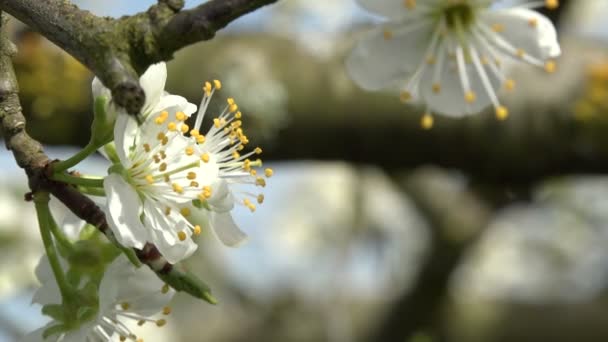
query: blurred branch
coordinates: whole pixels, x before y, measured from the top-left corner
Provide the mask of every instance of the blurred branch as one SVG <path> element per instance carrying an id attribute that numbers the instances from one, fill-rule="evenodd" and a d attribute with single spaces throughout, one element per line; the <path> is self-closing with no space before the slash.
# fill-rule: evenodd
<path id="1" fill-rule="evenodd" d="M 12 151 L 17 164 L 26 171 L 30 189 L 34 192 L 41 190 L 49 191 L 69 208 L 75 214 L 82 219 L 95 226 L 113 242 L 114 236 L 108 226 L 103 211 L 90 199 L 67 184 L 50 180 L 48 173 L 48 167 L 51 162 L 44 152 L 40 143 L 28 135 L 25 131 L 26 121 L 22 113 L 18 92 L 19 91 L 12 64 L 11 58 L 16 52 L 15 46 L 9 41 L 3 28 L 6 18 L 2 13 L 0 29 L 0 120 L 7 149 Z M 175 268 L 162 257 L 156 247 L 148 243 L 142 250 L 134 249 L 138 258 L 178 291 L 185 291 L 198 298 L 204 298 L 208 293 L 208 289 L 190 275 Z"/>
<path id="2" fill-rule="evenodd" d="M 491 216 L 490 210 L 463 186 L 437 170 L 421 169 L 405 179 L 401 184 L 420 210 L 428 219 L 432 228 L 430 248 L 426 260 L 422 265 L 420 273 L 414 287 L 405 291 L 392 305 L 372 336 L 372 341 L 406 341 L 416 333 L 424 331 L 434 334 L 440 331 L 437 327 L 443 303 L 448 294 L 450 276 L 459 264 L 465 251 L 481 232 Z"/>
<path id="3" fill-rule="evenodd" d="M 185 46 L 199 41 L 213 38 L 216 32 L 224 27 L 233 20 L 241 16 L 278 0 L 212 0 L 190 10 L 180 11 L 184 5 L 184 0 L 162 0 L 144 12 L 115 19 L 98 17 L 87 11 L 81 10 L 70 2 L 65 0 L 0 0 L 0 8 L 27 24 L 71 54 L 95 73 L 112 92 L 115 101 L 132 113 L 138 113 L 144 103 L 145 95 L 139 84 L 137 75 L 143 73 L 149 65 L 164 60 L 170 59 L 175 51 Z"/>

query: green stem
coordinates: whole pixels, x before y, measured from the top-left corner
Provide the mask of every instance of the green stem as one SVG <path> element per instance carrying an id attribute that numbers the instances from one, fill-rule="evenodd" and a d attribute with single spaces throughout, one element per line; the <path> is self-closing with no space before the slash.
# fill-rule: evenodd
<path id="1" fill-rule="evenodd" d="M 106 196 L 105 192 L 103 188 L 91 187 L 78 186 L 78 191 L 84 194 L 91 195 L 91 196 L 104 197 Z"/>
<path id="2" fill-rule="evenodd" d="M 64 301 L 70 298 L 72 290 L 66 279 L 59 261 L 59 257 L 53 241 L 49 227 L 50 227 L 52 218 L 48 204 L 50 198 L 48 192 L 36 192 L 34 198 L 35 206 L 39 223 L 40 232 L 47 257 L 61 294 Z"/>
<path id="3" fill-rule="evenodd" d="M 72 243 L 65 235 L 61 229 L 60 229 L 52 215 L 53 214 L 49 214 L 48 221 L 50 230 L 53 235 L 59 244 L 63 247 L 69 250 L 73 250 Z"/>
<path id="4" fill-rule="evenodd" d="M 53 163 L 53 172 L 57 174 L 61 173 L 76 165 L 87 157 L 92 154 L 97 150 L 97 146 L 90 141 L 85 147 L 73 156 L 66 160 L 61 161 Z"/>
<path id="5" fill-rule="evenodd" d="M 78 177 L 74 176 L 64 173 L 56 173 L 51 176 L 51 179 L 62 182 L 70 184 L 82 186 L 87 187 L 99 188 L 103 188 L 103 178 L 92 178 Z"/>

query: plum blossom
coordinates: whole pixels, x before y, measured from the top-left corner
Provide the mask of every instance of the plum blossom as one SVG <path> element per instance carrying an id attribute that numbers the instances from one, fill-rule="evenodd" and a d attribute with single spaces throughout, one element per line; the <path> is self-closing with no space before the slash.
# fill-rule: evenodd
<path id="1" fill-rule="evenodd" d="M 363 8 L 388 19 L 360 41 L 347 59 L 346 65 L 351 78 L 361 87 L 367 90 L 399 88 L 401 101 L 422 103 L 427 110 L 422 122 L 423 126 L 432 126 L 431 112 L 457 117 L 478 112 L 492 105 L 498 119 L 506 119 L 509 110 L 499 101 L 498 94 L 501 90 L 512 90 L 515 86 L 515 81 L 509 77 L 509 68 L 515 64 L 524 63 L 542 68 L 551 73 L 557 68 L 554 59 L 561 53 L 555 28 L 546 17 L 530 9 L 543 6 L 553 10 L 559 5 L 557 0 L 533 1 L 447 0 L 356 0 Z"/>
<path id="2" fill-rule="evenodd" d="M 143 341 L 126 326 L 125 322 L 133 320 L 142 325 L 149 322 L 159 327 L 166 325 L 166 319 L 150 318 L 161 311 L 164 316 L 171 314 L 171 308 L 167 305 L 175 291 L 165 284 L 147 267 L 136 268 L 121 254 L 108 266 L 104 275 L 99 284 L 98 293 L 98 305 L 90 307 L 95 313 L 87 320 L 81 322 L 71 329 L 43 338 L 43 333 L 51 327 L 56 326 L 59 322 L 53 320 L 44 327 L 34 331 L 23 338 L 22 342 L 40 342 L 44 341 L 69 342 L 82 342 L 111 341 L 115 339 L 135 341 Z M 48 260 L 45 255 L 41 260 L 36 270 L 36 274 L 42 285 L 35 293 L 33 301 L 42 305 L 57 304 L 61 303 L 61 296 L 50 267 Z"/>
<path id="3" fill-rule="evenodd" d="M 110 168 L 110 173 L 104 180 L 104 187 L 107 198 L 106 215 L 109 225 L 117 239 L 123 246 L 141 249 L 147 243 L 153 243 L 169 263 L 176 263 L 191 255 L 198 248 L 191 236 L 200 234 L 203 227 L 210 226 L 222 242 L 230 246 L 237 245 L 245 239 L 245 235 L 236 225 L 229 214 L 235 203 L 239 203 L 254 211 L 257 203 L 263 202 L 263 195 L 246 193 L 237 201 L 229 187 L 236 183 L 263 186 L 267 183 L 254 168 L 261 165 L 261 161 L 248 159 L 253 155 L 262 153 L 260 148 L 241 154 L 244 147 L 249 141 L 242 128 L 241 114 L 234 99 L 230 98 L 206 135 L 199 133 L 203 118 L 214 92 L 221 87 L 221 83 L 216 80 L 203 85 L 204 96 L 193 127 L 188 126 L 189 113 L 177 102 L 150 114 L 139 128 L 131 131 L 131 127 L 138 127 L 135 121 L 130 115 L 118 115 L 114 129 L 116 152 L 119 162 Z M 270 177 L 273 170 L 266 169 L 263 176 Z"/>

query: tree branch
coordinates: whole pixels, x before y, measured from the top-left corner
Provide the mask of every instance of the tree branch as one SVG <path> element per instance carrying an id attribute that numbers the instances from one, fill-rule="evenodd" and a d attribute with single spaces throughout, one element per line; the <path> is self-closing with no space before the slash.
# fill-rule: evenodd
<path id="1" fill-rule="evenodd" d="M 439 326 L 441 309 L 448 295 L 450 277 L 461 261 L 465 251 L 480 234 L 491 216 L 491 211 L 473 194 L 453 183 L 454 181 L 439 171 L 430 169 L 421 169 L 404 180 L 401 184 L 421 212 L 429 219 L 431 238 L 428 255 L 423 263 L 417 280 L 413 288 L 405 290 L 389 309 L 369 340 L 374 341 L 406 341 L 411 339 L 414 334 L 422 331 L 430 333 L 441 341 L 446 340 L 441 336 L 441 330 Z"/>
<path id="2" fill-rule="evenodd" d="M 145 95 L 139 84 L 137 75 L 143 73 L 151 64 L 172 58 L 173 53 L 180 48 L 198 41 L 211 39 L 215 33 L 237 18 L 265 5 L 276 2 L 278 0 L 212 0 L 193 9 L 180 12 L 183 5 L 183 0 L 161 0 L 145 12 L 116 19 L 98 17 L 89 12 L 80 9 L 66 0 L 0 0 L 0 8 L 27 24 L 76 58 L 97 75 L 112 92 L 114 100 L 130 113 L 135 114 L 139 112 L 145 101 Z"/>

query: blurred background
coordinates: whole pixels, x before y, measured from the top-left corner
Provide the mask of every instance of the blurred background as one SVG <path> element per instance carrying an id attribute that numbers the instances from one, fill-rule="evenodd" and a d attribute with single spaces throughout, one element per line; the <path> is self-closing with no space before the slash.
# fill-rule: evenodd
<path id="1" fill-rule="evenodd" d="M 556 75 L 525 68 L 515 71 L 518 88 L 503 98 L 512 113 L 506 122 L 498 122 L 491 111 L 459 120 L 437 117 L 431 131 L 420 128 L 421 108 L 401 105 L 396 94 L 363 92 L 346 76 L 343 61 L 357 39 L 380 19 L 358 9 L 353 0 L 312 1 L 288 0 L 241 18 L 212 40 L 180 50 L 169 64 L 168 91 L 185 96 L 193 103 L 199 103 L 203 81 L 218 78 L 225 83 L 219 97 L 234 96 L 243 110 L 245 127 L 252 142 L 264 148 L 264 161 L 276 171 L 265 190 L 266 202 L 254 213 L 237 209 L 236 220 L 251 239 L 239 249 L 226 248 L 210 234 L 201 235 L 199 251 L 186 264 L 210 284 L 221 304 L 214 306 L 178 294 L 168 326 L 140 332 L 146 341 L 555 341 L 608 341 L 608 85 L 608 2 L 603 0 L 562 1 L 559 10 L 545 13 L 558 25 L 563 52 Z M 90 72 L 39 35 L 13 21 L 13 37 L 20 51 L 14 60 L 30 134 L 44 143 L 50 158 L 66 158 L 88 141 L 91 118 Z M 0 160 L 0 341 L 11 341 L 46 322 L 38 307 L 29 305 L 36 281 L 32 273 L 41 251 L 32 204 L 23 202 L 27 179 L 2 144 Z M 154 1 L 82 0 L 73 2 L 97 14 L 118 17 L 147 9 Z M 91 158 L 78 170 L 102 175 L 107 166 L 102 159 Z M 190 0 L 186 8 L 203 2 Z"/>

